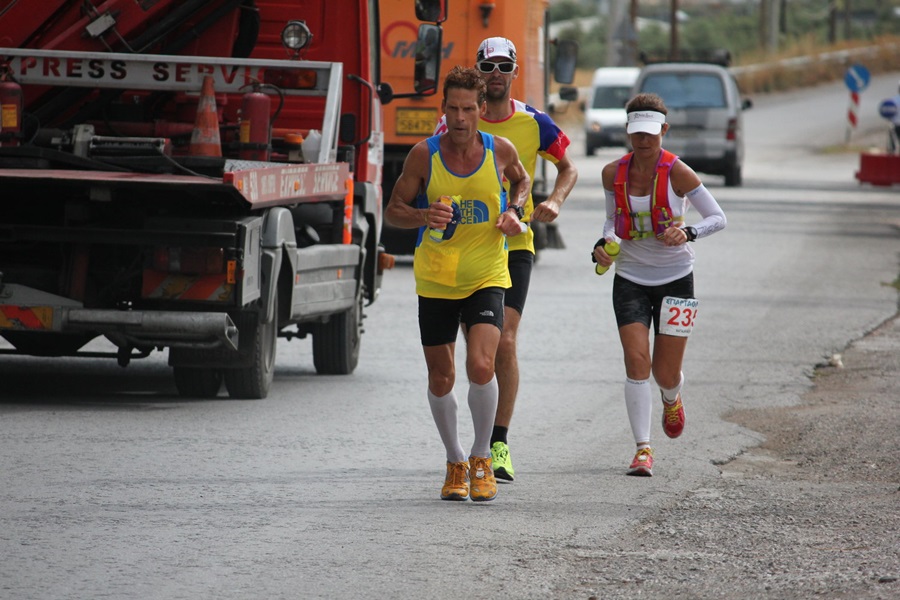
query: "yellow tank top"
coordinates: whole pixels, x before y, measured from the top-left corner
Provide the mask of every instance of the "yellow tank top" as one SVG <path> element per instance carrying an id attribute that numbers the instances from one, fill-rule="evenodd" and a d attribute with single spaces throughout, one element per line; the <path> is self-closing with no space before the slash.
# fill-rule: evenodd
<path id="1" fill-rule="evenodd" d="M 430 172 L 425 192 L 429 204 L 436 201 L 443 195 L 460 196 L 461 221 L 451 239 L 437 242 L 429 235 L 422 235 L 414 256 L 414 271 L 417 295 L 431 298 L 454 299 L 466 298 L 478 290 L 490 287 L 508 288 L 511 284 L 508 271 L 505 235 L 494 226 L 506 204 L 506 197 L 495 162 L 493 136 L 479 131 L 483 141 L 484 155 L 482 162 L 472 173 L 464 174 L 453 173 L 444 165 L 439 148 L 439 136 L 428 138 L 427 143 L 430 153 Z"/>
<path id="2" fill-rule="evenodd" d="M 570 141 L 548 115 L 520 101 L 512 99 L 513 114 L 502 121 L 490 121 L 482 118 L 479 124 L 479 130 L 509 139 L 517 149 L 521 161 L 531 180 L 532 188 L 535 183 L 537 160 L 539 155 L 554 164 L 563 158 Z M 509 250 L 528 250 L 534 253 L 534 234 L 530 226 L 525 233 L 509 238 L 508 243 Z M 525 222 L 530 221 L 534 206 L 530 190 L 525 207 Z"/>

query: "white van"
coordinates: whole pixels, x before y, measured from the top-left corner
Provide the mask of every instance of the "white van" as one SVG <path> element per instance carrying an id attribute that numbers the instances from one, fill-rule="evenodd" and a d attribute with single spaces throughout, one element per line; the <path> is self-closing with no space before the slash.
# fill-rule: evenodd
<path id="1" fill-rule="evenodd" d="M 637 67 L 607 67 L 597 69 L 594 74 L 590 92 L 585 105 L 585 119 L 584 123 L 586 144 L 585 151 L 587 156 L 592 156 L 596 148 L 607 146 L 625 146 L 627 142 L 625 131 L 626 121 L 625 105 L 631 96 L 633 86 L 641 70 Z"/>

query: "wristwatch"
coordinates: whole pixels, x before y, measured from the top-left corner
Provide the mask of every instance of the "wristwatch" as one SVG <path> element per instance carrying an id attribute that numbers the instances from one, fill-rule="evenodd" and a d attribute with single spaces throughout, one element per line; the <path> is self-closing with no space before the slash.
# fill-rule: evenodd
<path id="1" fill-rule="evenodd" d="M 686 226 L 683 230 L 684 230 L 688 242 L 694 242 L 697 237 L 697 231 L 694 227 L 690 226 Z"/>
<path id="2" fill-rule="evenodd" d="M 507 206 L 507 211 L 512 210 L 516 213 L 518 219 L 521 221 L 524 219 L 525 214 L 525 210 L 522 206 L 512 203 Z"/>

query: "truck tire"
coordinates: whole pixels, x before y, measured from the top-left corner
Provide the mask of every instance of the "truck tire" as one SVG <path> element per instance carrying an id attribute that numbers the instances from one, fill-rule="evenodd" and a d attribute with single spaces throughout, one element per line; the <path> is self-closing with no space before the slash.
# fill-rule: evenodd
<path id="1" fill-rule="evenodd" d="M 318 374 L 327 375 L 344 375 L 352 373 L 355 369 L 358 363 L 362 330 L 363 298 L 362 290 L 360 290 L 353 308 L 343 313 L 332 316 L 328 322 L 319 324 L 315 328 L 313 332 L 313 351 L 314 365 Z"/>
<path id="2" fill-rule="evenodd" d="M 726 187 L 740 187 L 742 184 L 742 171 L 741 166 L 736 163 L 732 163 L 727 166 L 724 176 L 724 182 Z"/>
<path id="3" fill-rule="evenodd" d="M 181 367 L 177 366 L 173 368 L 175 384 L 180 396 L 194 398 L 213 398 L 217 396 L 222 384 L 223 374 L 221 369 Z"/>
<path id="4" fill-rule="evenodd" d="M 262 399 L 266 397 L 273 380 L 277 342 L 278 324 L 278 296 L 276 292 L 274 299 L 273 317 L 269 323 L 260 323 L 257 313 L 249 312 L 242 312 L 231 316 L 239 330 L 239 346 L 244 350 L 244 344 L 251 344 L 250 353 L 252 357 L 252 365 L 248 367 L 224 370 L 225 385 L 231 398 L 246 399 Z"/>

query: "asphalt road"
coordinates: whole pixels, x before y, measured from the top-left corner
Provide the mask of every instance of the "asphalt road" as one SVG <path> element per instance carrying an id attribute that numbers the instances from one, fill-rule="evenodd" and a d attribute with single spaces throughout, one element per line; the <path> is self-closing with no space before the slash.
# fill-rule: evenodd
<path id="1" fill-rule="evenodd" d="M 111 362 L 0 357 L 0 553 L 0 596 L 21 599 L 98 598 L 448 598 L 463 595 L 523 598 L 573 597 L 573 583 L 587 575 L 582 556 L 602 554 L 612 541 L 653 520 L 668 506 L 722 477 L 719 465 L 761 442 L 761 434 L 722 419 L 729 410 L 792 406 L 810 387 L 813 368 L 896 313 L 897 253 L 894 223 L 900 219 L 897 189 L 871 188 L 853 180 L 859 154 L 832 149 L 843 141 L 847 91 L 837 85 L 800 93 L 760 98 L 746 116 L 751 147 L 742 188 L 726 188 L 714 177 L 704 178 L 728 215 L 728 229 L 696 244 L 700 316 L 685 359 L 687 430 L 677 441 L 653 430 L 656 462 L 652 479 L 624 477 L 633 446 L 622 399 L 623 368 L 610 303 L 611 277 L 594 276 L 588 254 L 603 224 L 599 168 L 621 152 L 609 149 L 587 160 L 573 144 L 581 177 L 558 222 L 567 248 L 543 252 L 536 270 L 521 335 L 522 390 L 510 440 L 518 478 L 490 504 L 439 502 L 444 455 L 424 397 L 425 372 L 417 335 L 412 272 L 403 261 L 386 276 L 379 301 L 369 309 L 359 369 L 350 377 L 318 377 L 314 372 L 307 341 L 280 343 L 275 384 L 265 401 L 184 401 L 177 396 L 163 355 L 121 370 Z M 896 86 L 897 76 L 873 81 L 872 104 Z M 861 125 L 860 140 L 878 135 L 878 115 Z M 464 401 L 460 426 L 465 446 L 472 442 Z M 465 399 L 466 385 L 461 370 L 456 392 Z"/>

